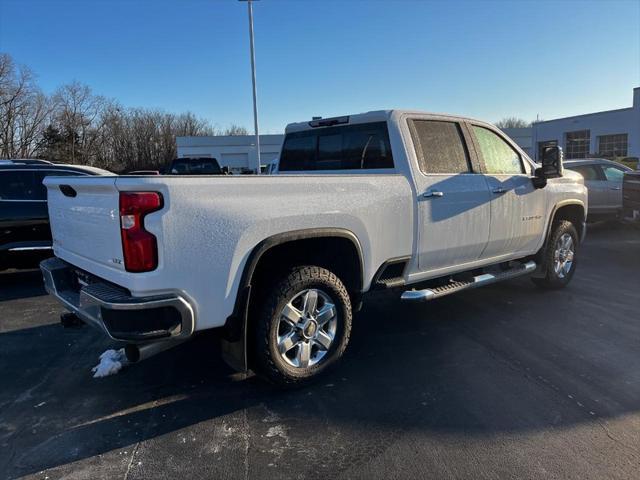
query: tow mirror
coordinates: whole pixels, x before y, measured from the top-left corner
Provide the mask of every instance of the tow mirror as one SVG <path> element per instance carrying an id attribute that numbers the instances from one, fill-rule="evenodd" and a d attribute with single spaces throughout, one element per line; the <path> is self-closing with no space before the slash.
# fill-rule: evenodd
<path id="1" fill-rule="evenodd" d="M 547 146 L 543 148 L 542 157 L 542 172 L 545 178 L 557 178 L 563 176 L 563 153 L 561 147 L 557 146 Z"/>
<path id="2" fill-rule="evenodd" d="M 547 184 L 547 179 L 552 178 L 557 178 L 563 176 L 563 153 L 561 148 L 557 146 L 548 146 L 543 148 L 542 155 L 542 167 L 535 169 L 535 175 L 532 180 L 535 188 L 544 188 Z"/>

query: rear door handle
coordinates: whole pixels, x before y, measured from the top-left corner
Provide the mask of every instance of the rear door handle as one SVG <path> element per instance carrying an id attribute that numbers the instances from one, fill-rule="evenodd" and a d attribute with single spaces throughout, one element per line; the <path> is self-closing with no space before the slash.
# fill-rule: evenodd
<path id="1" fill-rule="evenodd" d="M 495 194 L 501 194 L 506 192 L 506 190 L 504 188 L 500 187 L 496 188 L 495 188 L 491 191 Z"/>
<path id="2" fill-rule="evenodd" d="M 430 190 L 423 193 L 422 196 L 426 198 L 433 197 L 443 197 L 444 195 L 445 194 L 441 191 Z"/>
<path id="3" fill-rule="evenodd" d="M 621 190 L 621 187 L 610 187 L 611 190 L 615 190 L 617 191 Z"/>

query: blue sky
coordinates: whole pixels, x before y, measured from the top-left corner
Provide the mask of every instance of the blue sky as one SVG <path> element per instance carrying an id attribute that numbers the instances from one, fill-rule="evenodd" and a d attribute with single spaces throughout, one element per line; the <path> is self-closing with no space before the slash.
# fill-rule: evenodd
<path id="1" fill-rule="evenodd" d="M 295 1 L 259 0 L 254 6 L 260 122 L 264 133 L 279 133 L 288 122 L 307 119 L 314 115 L 330 116 L 383 108 L 407 108 L 463 114 L 493 121 L 512 115 L 530 120 L 539 115 L 542 119 L 631 106 L 633 87 L 640 86 L 640 0 L 616 1 L 470 1 Z M 126 106 L 155 107 L 177 112 L 189 110 L 223 127 L 233 123 L 252 128 L 252 111 L 246 4 L 233 0 L 128 0 L 84 0 L 70 1 L 0 0 L 0 51 L 10 53 L 17 62 L 31 66 L 45 92 L 74 79 L 87 84 L 97 93 L 117 99 Z"/>

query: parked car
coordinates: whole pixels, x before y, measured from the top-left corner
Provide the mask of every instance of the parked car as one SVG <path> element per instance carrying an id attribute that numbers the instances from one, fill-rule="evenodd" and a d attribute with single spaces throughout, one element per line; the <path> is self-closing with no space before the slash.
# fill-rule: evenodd
<path id="1" fill-rule="evenodd" d="M 14 159 L 6 160 L 2 159 L 4 160 L 0 160 L 0 165 L 19 165 L 17 164 L 26 165 L 36 165 L 41 164 L 50 165 L 54 163 L 52 162 L 41 159 Z"/>
<path id="2" fill-rule="evenodd" d="M 623 219 L 627 220 L 640 221 L 640 171 L 628 171 L 630 172 L 625 172 L 623 182 Z"/>
<path id="3" fill-rule="evenodd" d="M 0 270 L 12 267 L 36 266 L 38 261 L 52 255 L 51 246 L 51 235 L 48 218 L 46 189 L 42 183 L 45 176 L 80 176 L 110 174 L 110 172 L 94 168 L 55 164 L 44 161 L 31 161 L 17 160 L 0 164 Z"/>
<path id="4" fill-rule="evenodd" d="M 180 158 L 173 160 L 167 172 L 172 175 L 219 175 L 223 174 L 222 170 L 216 158 L 203 157 L 201 158 Z"/>
<path id="5" fill-rule="evenodd" d="M 276 175 L 219 177 L 184 176 L 46 179 L 56 258 L 41 263 L 46 289 L 80 318 L 118 340 L 128 342 L 125 352 L 133 362 L 183 342 L 206 329 L 220 328 L 225 359 L 238 370 L 251 369 L 278 384 L 295 384 L 315 377 L 340 359 L 349 343 L 353 313 L 377 290 L 393 289 L 406 302 L 425 302 L 463 290 L 533 273 L 536 283 L 546 288 L 564 288 L 575 273 L 579 245 L 585 233 L 587 191 L 580 175 L 562 168 L 560 147 L 546 147 L 539 168 L 516 143 L 491 124 L 465 118 L 392 109 L 288 125 Z"/>
<path id="6" fill-rule="evenodd" d="M 564 162 L 565 168 L 578 172 L 583 176 L 588 192 L 588 220 L 592 221 L 621 218 L 622 210 L 622 193 L 623 177 L 626 172 L 633 171 L 628 167 L 606 159 L 591 159 L 577 160 L 569 159 Z"/>

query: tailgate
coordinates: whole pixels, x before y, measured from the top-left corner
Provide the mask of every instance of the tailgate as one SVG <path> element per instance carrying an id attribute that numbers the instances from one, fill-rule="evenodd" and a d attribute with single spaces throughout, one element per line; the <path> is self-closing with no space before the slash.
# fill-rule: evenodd
<path id="1" fill-rule="evenodd" d="M 94 177 L 47 177 L 44 182 L 48 195 L 48 207 L 55 255 L 82 268 L 89 269 L 97 264 L 124 272 L 120 229 L 119 206 L 119 193 L 115 186 L 116 177 L 96 176 Z"/>

